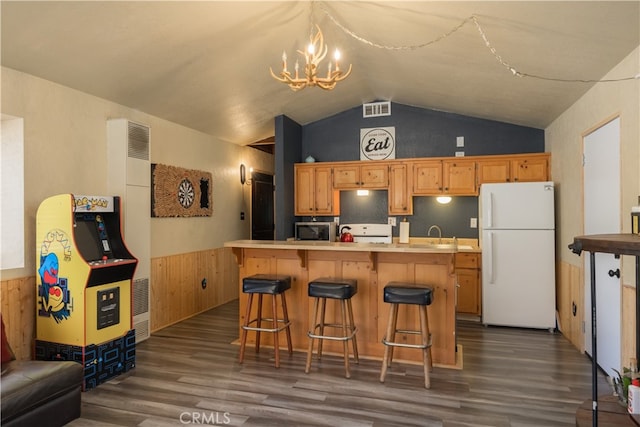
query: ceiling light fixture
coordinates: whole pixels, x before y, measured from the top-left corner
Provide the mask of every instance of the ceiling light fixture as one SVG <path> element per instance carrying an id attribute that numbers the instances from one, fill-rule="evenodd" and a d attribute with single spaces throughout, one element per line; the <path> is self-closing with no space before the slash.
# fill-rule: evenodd
<path id="1" fill-rule="evenodd" d="M 332 90 L 338 82 L 343 80 L 350 75 L 352 68 L 351 63 L 346 73 L 340 70 L 339 66 L 340 52 L 336 49 L 334 55 L 334 65 L 329 61 L 327 77 L 318 77 L 318 67 L 320 63 L 326 56 L 328 52 L 327 46 L 324 42 L 323 35 L 318 25 L 315 25 L 317 31 L 316 35 L 310 34 L 310 42 L 306 51 L 297 51 L 305 57 L 304 77 L 300 77 L 299 72 L 299 62 L 296 60 L 294 69 L 295 73 L 293 77 L 287 68 L 287 56 L 285 51 L 282 56 L 283 68 L 279 75 L 275 75 L 270 66 L 271 77 L 283 83 L 288 84 L 293 91 L 297 91 L 303 89 L 308 86 L 316 86 L 326 90 Z"/>

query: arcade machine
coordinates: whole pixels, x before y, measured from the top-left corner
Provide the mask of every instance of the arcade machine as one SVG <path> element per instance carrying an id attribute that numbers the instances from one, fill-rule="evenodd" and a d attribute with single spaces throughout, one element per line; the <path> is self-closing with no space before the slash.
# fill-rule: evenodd
<path id="1" fill-rule="evenodd" d="M 120 197 L 114 196 L 86 196 L 63 194 L 46 198 L 37 210 L 36 249 L 36 330 L 35 359 L 40 360 L 74 360 L 84 365 L 84 391 L 89 389 L 135 367 L 135 332 L 133 328 L 132 305 L 132 280 L 138 261 L 128 250 L 122 237 Z"/>

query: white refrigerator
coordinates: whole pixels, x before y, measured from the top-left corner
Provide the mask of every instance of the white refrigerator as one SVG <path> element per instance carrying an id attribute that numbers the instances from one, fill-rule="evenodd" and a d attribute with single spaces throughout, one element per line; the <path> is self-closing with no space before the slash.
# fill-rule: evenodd
<path id="1" fill-rule="evenodd" d="M 479 206 L 480 228 L 480 243 L 482 251 L 482 324 L 545 329 L 553 330 L 556 326 L 555 287 L 555 253 L 554 182 L 527 182 L 523 183 L 507 183 L 483 184 L 480 189 Z"/>

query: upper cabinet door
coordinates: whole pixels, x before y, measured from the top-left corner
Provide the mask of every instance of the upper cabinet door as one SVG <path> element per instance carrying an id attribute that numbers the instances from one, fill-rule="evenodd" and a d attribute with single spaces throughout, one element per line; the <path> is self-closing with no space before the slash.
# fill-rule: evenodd
<path id="1" fill-rule="evenodd" d="M 374 162 L 364 162 L 371 164 L 362 165 L 352 164 L 336 166 L 334 168 L 333 188 L 337 189 L 357 189 L 361 188 L 378 189 L 386 189 L 388 186 L 388 163 Z"/>
<path id="2" fill-rule="evenodd" d="M 334 205 L 334 194 L 332 186 L 332 170 L 329 166 L 315 167 L 315 215 L 333 215 L 336 208 Z"/>
<path id="3" fill-rule="evenodd" d="M 524 158 L 513 160 L 511 164 L 511 172 L 513 177 L 513 181 L 520 182 L 541 181 L 545 181 L 549 180 L 549 166 L 548 156 L 539 157 Z"/>
<path id="4" fill-rule="evenodd" d="M 437 195 L 442 193 L 442 161 L 438 160 L 432 161 L 422 161 L 413 163 L 413 171 L 412 175 L 413 187 L 413 195 Z"/>
<path id="5" fill-rule="evenodd" d="M 333 186 L 336 189 L 355 189 L 360 187 L 360 167 L 357 165 L 339 165 L 334 167 Z"/>
<path id="6" fill-rule="evenodd" d="M 371 164 L 363 165 L 361 167 L 361 181 L 360 179 L 361 188 L 370 188 L 387 189 L 389 184 L 388 169 L 389 167 L 388 163 L 372 162 Z"/>
<path id="7" fill-rule="evenodd" d="M 315 169 L 312 167 L 299 166 L 295 165 L 295 215 L 313 215 L 315 207 L 314 196 L 315 191 L 314 178 Z"/>
<path id="8" fill-rule="evenodd" d="M 475 160 L 466 160 L 459 159 L 455 160 L 443 160 L 443 179 L 444 183 L 443 194 L 460 195 L 477 195 L 476 176 L 476 164 Z"/>
<path id="9" fill-rule="evenodd" d="M 410 178 L 407 164 L 392 164 L 389 168 L 388 211 L 389 215 L 413 215 L 413 208 L 412 197 L 410 193 Z"/>
<path id="10" fill-rule="evenodd" d="M 506 159 L 495 159 L 493 160 L 481 160 L 477 161 L 477 181 L 478 185 L 485 183 L 491 183 L 510 182 L 510 167 L 511 161 Z"/>

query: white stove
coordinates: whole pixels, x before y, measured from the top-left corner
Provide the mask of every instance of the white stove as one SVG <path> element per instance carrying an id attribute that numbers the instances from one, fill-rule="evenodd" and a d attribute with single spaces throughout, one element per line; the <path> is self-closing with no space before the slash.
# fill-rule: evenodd
<path id="1" fill-rule="evenodd" d="M 385 243 L 389 244 L 392 243 L 392 226 L 388 224 L 341 224 L 338 228 L 342 231 L 343 227 L 350 227 L 350 230 L 346 229 L 344 230 L 350 232 L 353 236 L 355 243 Z"/>

